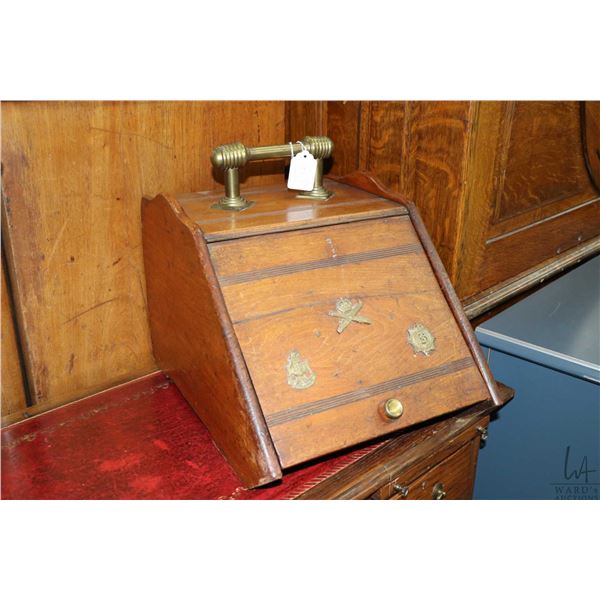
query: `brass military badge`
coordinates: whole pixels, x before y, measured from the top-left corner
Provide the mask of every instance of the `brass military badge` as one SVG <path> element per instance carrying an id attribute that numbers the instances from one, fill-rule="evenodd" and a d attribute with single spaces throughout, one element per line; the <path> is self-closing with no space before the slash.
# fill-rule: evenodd
<path id="1" fill-rule="evenodd" d="M 436 349 L 435 338 L 431 332 L 421 323 L 418 323 L 408 328 L 408 342 L 409 342 L 416 354 L 420 352 L 428 356 Z"/>
<path id="2" fill-rule="evenodd" d="M 313 385 L 316 379 L 316 375 L 310 367 L 307 359 L 302 359 L 298 351 L 291 351 L 288 356 L 287 365 L 287 380 L 289 385 L 295 389 L 306 389 Z"/>
<path id="3" fill-rule="evenodd" d="M 362 316 L 358 316 L 358 312 L 362 309 L 363 305 L 362 300 L 354 303 L 348 298 L 339 298 L 336 303 L 336 311 L 332 311 L 328 313 L 331 316 L 340 319 L 337 329 L 337 332 L 341 334 L 348 326 L 349 324 L 353 322 L 365 324 L 371 324 L 371 321 L 367 318 Z"/>

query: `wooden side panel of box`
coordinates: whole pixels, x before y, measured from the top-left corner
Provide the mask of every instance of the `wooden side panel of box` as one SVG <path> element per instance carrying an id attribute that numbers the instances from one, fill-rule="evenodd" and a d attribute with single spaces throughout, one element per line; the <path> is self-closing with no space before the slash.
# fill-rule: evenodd
<path id="1" fill-rule="evenodd" d="M 154 355 L 159 366 L 175 383 L 207 427 L 220 449 L 245 485 L 255 487 L 281 478 L 281 468 L 222 297 L 201 232 L 183 211 L 175 199 L 161 195 L 152 200 L 144 199 L 142 209 L 144 258 L 149 318 Z"/>

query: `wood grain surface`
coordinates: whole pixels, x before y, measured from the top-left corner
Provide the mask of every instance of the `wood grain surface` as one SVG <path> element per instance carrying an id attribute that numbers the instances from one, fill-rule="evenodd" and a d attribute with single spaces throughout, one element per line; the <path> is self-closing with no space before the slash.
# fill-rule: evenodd
<path id="1" fill-rule="evenodd" d="M 345 175 L 358 169 L 374 172 L 386 186 L 415 202 L 444 264 L 453 281 L 459 266 L 459 236 L 462 224 L 469 138 L 473 124 L 473 108 L 470 102 L 335 102 L 303 104 L 324 104 L 318 109 L 326 123 L 325 131 L 335 142 L 334 157 L 330 172 L 335 175 Z M 288 107 L 288 118 L 294 123 L 301 120 L 303 114 L 317 109 L 305 106 L 302 110 L 295 105 Z"/>
<path id="2" fill-rule="evenodd" d="M 477 459 L 480 442 L 480 435 L 474 435 L 470 440 L 452 455 L 434 466 L 431 470 L 414 481 L 409 482 L 406 486 L 407 490 L 393 495 L 388 499 L 395 500 L 429 500 L 434 499 L 457 500 L 467 500 L 472 498 L 475 479 Z M 444 494 L 443 498 L 436 498 L 434 494 L 436 486 L 440 486 Z M 484 419 L 478 426 L 482 427 L 487 423 Z M 405 485 L 399 483 L 395 485 Z"/>
<path id="3" fill-rule="evenodd" d="M 319 108 L 307 106 L 288 110 L 291 123 L 302 114 L 318 111 L 325 123 L 325 132 L 335 140 L 336 148 L 331 173 L 341 175 L 360 169 L 373 172 L 391 189 L 412 200 L 417 206 L 438 253 L 460 298 L 466 301 L 525 273 L 538 265 L 600 235 L 598 176 L 600 160 L 595 154 L 600 144 L 600 132 L 597 102 L 439 102 L 323 102 Z"/>
<path id="4" fill-rule="evenodd" d="M 413 428 L 383 443 L 358 461 L 331 477 L 312 486 L 300 495 L 298 499 L 387 499 L 394 494 L 393 484 L 406 485 L 418 478 L 441 461 L 453 454 L 472 438 L 480 439 L 481 432 L 476 428 L 487 424 L 488 415 L 499 406 L 489 401 L 475 405 L 448 417 L 442 417 L 422 426 Z M 505 404 L 513 398 L 515 391 L 498 382 L 501 405 Z"/>
<path id="5" fill-rule="evenodd" d="M 7 259 L 16 324 L 34 414 L 157 368 L 151 355 L 143 277 L 140 224 L 140 198 L 163 190 L 179 195 L 208 190 L 220 195 L 222 174 L 212 171 L 208 155 L 217 144 L 238 140 L 250 145 L 281 143 L 310 134 L 330 135 L 335 143 L 334 158 L 327 164 L 332 173 L 345 174 L 359 167 L 376 171 L 389 186 L 414 200 L 461 300 L 485 301 L 485 294 L 528 277 L 540 265 L 545 272 L 553 258 L 587 245 L 600 234 L 598 201 L 600 132 L 597 102 L 416 102 L 326 101 L 314 102 L 2 102 L 3 244 Z M 242 191 L 256 184 L 267 186 L 282 181 L 282 162 L 253 163 L 242 175 Z M 225 237 L 230 217 L 219 225 Z M 337 212 L 335 196 L 326 211 Z"/>
<path id="6" fill-rule="evenodd" d="M 586 163 L 588 170 L 597 190 L 600 190 L 600 101 L 586 101 L 584 105 L 582 113 L 584 140 L 584 148 Z"/>
<path id="7" fill-rule="evenodd" d="M 463 232 L 462 249 L 465 260 L 456 282 L 457 291 L 466 299 L 511 278 L 600 234 L 600 205 L 598 192 L 593 185 L 585 166 L 579 104 L 555 102 L 527 103 L 484 102 L 479 104 L 477 114 L 478 128 L 471 143 L 471 176 L 467 183 L 465 222 L 471 227 Z"/>
<path id="8" fill-rule="evenodd" d="M 470 352 L 448 306 L 408 216 L 399 216 L 247 238 L 208 245 L 233 325 L 282 465 L 286 467 L 411 425 L 489 398 Z M 314 385 L 300 391 L 289 386 L 285 367 L 291 351 L 298 351 L 317 376 Z M 341 334 L 337 332 L 338 319 L 330 316 L 341 296 L 364 304 L 360 314 L 370 319 L 371 324 L 352 324 Z M 409 327 L 422 322 L 436 337 L 436 350 L 430 355 L 416 354 L 406 338 Z M 385 417 L 382 407 L 387 398 L 401 397 L 405 412 L 397 422 Z"/>
<path id="9" fill-rule="evenodd" d="M 371 192 L 398 203 L 407 209 L 413 226 L 429 262 L 438 284 L 453 315 L 463 337 L 484 380 L 492 400 L 498 406 L 502 403 L 498 388 L 468 319 L 465 314 L 461 303 L 451 283 L 447 273 L 415 205 L 409 200 L 396 193 L 390 191 L 375 177 L 371 173 L 358 172 L 336 179 L 340 181 Z"/>
<path id="10" fill-rule="evenodd" d="M 324 102 L 325 108 L 321 110 L 326 119 L 326 134 L 335 142 L 333 157 L 330 164 L 330 173 L 337 175 L 353 171 L 359 168 L 361 144 L 360 134 L 361 111 L 364 103 L 357 101 L 350 101 L 346 102 Z"/>
<path id="11" fill-rule="evenodd" d="M 207 241 L 216 241 L 312 227 L 390 215 L 407 213 L 395 204 L 369 193 L 326 179 L 325 187 L 335 194 L 326 201 L 301 199 L 297 197 L 298 192 L 278 185 L 256 188 L 242 188 L 242 195 L 256 204 L 240 212 L 217 210 L 213 207 L 223 195 L 223 191 L 177 195 L 177 199 L 191 219 L 200 226 Z"/>
<path id="12" fill-rule="evenodd" d="M 491 236 L 502 234 L 524 225 L 539 221 L 562 210 L 575 206 L 598 195 L 586 170 L 582 141 L 582 123 L 580 117 L 581 105 L 576 102 L 504 102 L 500 106 L 501 129 L 495 164 L 495 196 L 493 200 L 494 211 L 490 231 Z M 560 209 L 548 205 L 560 203 Z"/>
<path id="13" fill-rule="evenodd" d="M 3 423 L 14 415 L 25 412 L 27 408 L 27 399 L 25 389 L 25 382 L 22 373 L 16 335 L 13 318 L 13 309 L 8 287 L 4 257 L 2 257 L 1 268 L 1 373 L 1 414 Z"/>
<path id="14" fill-rule="evenodd" d="M 479 322 L 483 322 L 493 314 L 485 314 L 492 309 L 496 312 L 504 310 L 513 303 L 521 300 L 524 294 L 539 288 L 540 285 L 545 284 L 580 263 L 600 253 L 600 235 L 562 253 L 558 258 L 552 257 L 530 269 L 487 290 L 478 295 L 471 297 L 468 302 L 463 305 L 466 315 L 471 321 L 474 329 Z"/>
<path id="15" fill-rule="evenodd" d="M 285 143 L 284 102 L 2 102 L 2 145 L 4 212 L 4 244 L 7 249 L 16 313 L 33 403 L 52 407 L 154 370 L 147 319 L 141 240 L 140 204 L 143 194 L 154 195 L 163 190 L 175 193 L 220 188 L 219 174 L 213 174 L 209 156 L 214 145 L 238 140 L 250 145 Z M 246 184 L 262 182 L 267 185 L 282 180 L 281 168 L 269 163 L 257 163 L 241 175 Z"/>
<path id="16" fill-rule="evenodd" d="M 328 117 L 327 112 L 327 102 L 319 101 L 314 102 L 298 101 L 285 101 L 286 128 L 286 140 L 295 142 L 302 139 L 307 135 L 326 135 Z"/>
<path id="17" fill-rule="evenodd" d="M 407 225 L 408 219 L 405 208 L 389 203 L 386 208 L 394 207 L 398 216 L 376 219 L 369 223 L 365 222 L 371 214 L 363 212 L 363 220 L 349 224 L 340 224 L 331 227 L 299 231 L 291 235 L 280 233 L 267 237 L 255 236 L 240 242 L 217 242 L 209 244 L 209 248 L 219 279 L 227 285 L 234 282 L 244 280 L 248 281 L 262 279 L 264 274 L 275 274 L 282 269 L 307 270 L 313 266 L 317 268 L 347 261 L 358 263 L 377 252 L 398 255 L 403 254 L 413 254 L 421 251 L 416 236 Z M 377 214 L 380 206 L 376 205 L 372 210 Z M 368 230 L 368 238 L 363 237 Z"/>

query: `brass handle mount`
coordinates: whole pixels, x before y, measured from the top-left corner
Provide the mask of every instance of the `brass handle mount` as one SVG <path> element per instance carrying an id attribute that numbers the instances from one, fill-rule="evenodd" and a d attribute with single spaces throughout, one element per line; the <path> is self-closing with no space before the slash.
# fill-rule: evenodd
<path id="1" fill-rule="evenodd" d="M 240 211 L 252 206 L 253 202 L 245 200 L 240 194 L 239 175 L 238 169 L 251 161 L 284 158 L 290 155 L 290 144 L 254 147 L 248 147 L 240 142 L 217 146 L 211 154 L 211 162 L 215 168 L 224 169 L 225 173 L 225 194 L 218 204 L 213 204 L 212 208 L 234 211 Z M 291 144 L 294 153 L 300 152 L 303 145 L 317 160 L 317 168 L 313 190 L 301 193 L 296 197 L 317 200 L 325 200 L 334 195 L 323 187 L 323 159 L 330 157 L 333 151 L 334 145 L 330 138 L 323 136 L 306 136 L 301 143 Z"/>

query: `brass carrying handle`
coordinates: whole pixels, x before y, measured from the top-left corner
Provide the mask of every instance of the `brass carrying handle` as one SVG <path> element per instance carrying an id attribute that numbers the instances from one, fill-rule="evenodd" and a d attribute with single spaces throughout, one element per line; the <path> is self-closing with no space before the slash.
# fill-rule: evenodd
<path id="1" fill-rule="evenodd" d="M 246 200 L 240 195 L 239 174 L 239 168 L 254 160 L 262 160 L 288 157 L 291 153 L 290 144 L 254 147 L 248 147 L 241 143 L 237 142 L 216 147 L 211 154 L 211 161 L 214 167 L 225 169 L 225 194 L 218 204 L 213 204 L 212 208 L 236 211 L 244 210 L 255 203 Z M 317 167 L 313 191 L 300 193 L 297 197 L 319 200 L 327 200 L 332 194 L 323 187 L 323 159 L 331 156 L 334 145 L 330 138 L 323 136 L 306 136 L 301 143 L 291 144 L 294 153 L 300 152 L 303 145 L 317 160 Z"/>

